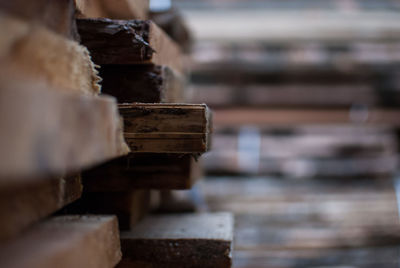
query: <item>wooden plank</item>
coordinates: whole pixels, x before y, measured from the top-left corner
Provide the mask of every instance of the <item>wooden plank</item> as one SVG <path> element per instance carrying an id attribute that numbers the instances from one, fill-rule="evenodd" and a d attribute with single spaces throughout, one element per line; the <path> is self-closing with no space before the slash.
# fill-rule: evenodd
<path id="1" fill-rule="evenodd" d="M 400 126 L 400 112 L 396 109 L 369 109 L 365 110 L 335 109 L 304 109 L 254 108 L 233 108 L 231 109 L 215 109 L 213 112 L 213 118 L 214 124 L 221 126 L 254 125 L 260 126 L 269 125 L 282 126 L 302 124 L 344 124 L 381 125 Z"/>
<path id="2" fill-rule="evenodd" d="M 190 189 L 192 186 L 202 175 L 200 163 L 192 155 L 170 154 L 148 153 L 134 153 L 124 157 L 111 161 L 87 171 L 83 175 L 84 186 L 86 191 L 120 191 L 138 189 Z"/>
<path id="3" fill-rule="evenodd" d="M 35 268 L 58 267 L 83 267 L 110 268 L 115 266 L 119 261 L 121 257 L 119 235 L 117 222 L 115 216 L 62 216 L 52 218 L 35 226 L 18 238 L 7 244 L 0 246 L 0 267 L 18 268 L 29 267 Z"/>
<path id="4" fill-rule="evenodd" d="M 139 19 L 144 20 L 148 18 L 149 6 L 149 0 L 100 0 L 103 6 L 109 15 L 109 18 L 116 19 Z"/>
<path id="5" fill-rule="evenodd" d="M 183 73 L 183 67 L 182 56 L 179 47 L 156 25 L 152 21 L 134 20 L 87 19 L 77 19 L 78 31 L 81 37 L 82 44 L 88 48 L 95 63 L 100 65 L 105 64 L 146 64 L 165 65 L 179 72 Z"/>
<path id="6" fill-rule="evenodd" d="M 11 14 L 30 22 L 39 23 L 59 34 L 71 39 L 76 39 L 78 38 L 74 15 L 75 9 L 73 0 L 54 1 L 50 0 L 39 0 L 35 1 L 23 0 L 15 0 L 13 1 L 0 1 L 0 8 L 3 12 Z"/>
<path id="7" fill-rule="evenodd" d="M 118 267 L 231 267 L 231 251 L 233 235 L 233 219 L 231 215 L 227 213 L 212 213 L 210 214 L 196 214 L 157 216 L 152 216 L 147 218 L 129 231 L 121 233 L 121 244 L 123 255 L 123 259 Z"/>
<path id="8" fill-rule="evenodd" d="M 150 190 L 134 190 L 126 189 L 122 192 L 111 192 L 107 191 L 101 192 L 87 192 L 85 191 L 81 199 L 67 207 L 63 211 L 63 213 L 72 214 L 98 214 L 102 215 L 107 214 L 114 214 L 118 217 L 119 228 L 122 230 L 128 230 L 138 222 L 149 212 L 150 204 Z"/>
<path id="9" fill-rule="evenodd" d="M 193 36 L 184 19 L 178 9 L 174 8 L 169 8 L 171 9 L 160 11 L 151 11 L 149 17 L 153 21 L 171 37 L 181 48 L 185 53 L 190 53 L 192 46 L 193 40 Z"/>
<path id="10" fill-rule="evenodd" d="M 43 179 L 25 183 L 9 184 L 0 186 L 0 241 L 11 238 L 37 221 L 51 214 L 79 198 L 82 192 L 82 187 L 80 175 L 73 175 L 60 178 Z"/>
<path id="11" fill-rule="evenodd" d="M 185 86 L 186 82 L 184 77 L 167 66 L 147 65 L 102 65 L 99 74 L 102 78 L 102 93 L 108 94 L 116 97 L 119 103 L 136 102 L 150 103 L 181 102 L 185 101 Z"/>
<path id="12" fill-rule="evenodd" d="M 143 20 L 148 18 L 149 0 L 118 0 L 114 1 L 108 0 L 75 0 L 79 18 L 99 18 L 122 19 L 141 19 Z"/>
<path id="13" fill-rule="evenodd" d="M 80 45 L 76 41 L 69 40 L 38 24 L 25 21 L 4 14 L 0 14 L 0 23 L 3 27 L 3 33 L 0 39 L 0 58 L 3 63 L 2 67 L 9 69 L 14 73 L 21 76 L 25 79 L 43 80 L 53 89 L 65 90 L 82 94 L 93 95 L 99 92 L 99 78 L 86 48 Z"/>
<path id="14" fill-rule="evenodd" d="M 154 104 L 137 103 L 133 104 L 119 104 L 119 110 L 124 119 L 124 136 L 132 152 L 178 153 L 203 153 L 209 149 L 212 127 L 211 118 L 211 114 L 208 108 L 205 104 Z"/>
<path id="15" fill-rule="evenodd" d="M 67 172 L 74 172 L 125 154 L 129 151 L 123 139 L 122 134 L 121 120 L 117 110 L 117 105 L 114 99 L 110 97 L 84 96 L 58 90 L 53 90 L 44 85 L 2 72 L 3 76 L 0 79 L 0 126 L 2 130 L 0 136 L 0 145 L 2 149 L 0 155 L 0 183 L 12 181 L 32 179 L 47 175 L 61 175 Z"/>

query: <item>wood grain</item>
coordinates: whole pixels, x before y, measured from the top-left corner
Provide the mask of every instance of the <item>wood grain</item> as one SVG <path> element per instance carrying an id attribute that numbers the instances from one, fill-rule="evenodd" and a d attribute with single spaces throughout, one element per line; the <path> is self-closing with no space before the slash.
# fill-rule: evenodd
<path id="1" fill-rule="evenodd" d="M 18 180 L 25 180 L 48 175 L 63 175 L 67 172 L 74 172 L 125 154 L 129 151 L 122 137 L 121 120 L 117 110 L 117 105 L 114 99 L 110 97 L 84 96 L 56 90 L 49 89 L 46 85 L 27 80 L 23 77 L 10 75 L 5 72 L 1 72 L 6 77 L 0 77 L 0 125 L 1 129 L 0 142 L 1 151 L 0 156 L 0 184 Z"/>
<path id="2" fill-rule="evenodd" d="M 0 23 L 3 27 L 3 33 L 0 39 L 0 58 L 3 63 L 1 68 L 6 68 L 25 79 L 44 80 L 52 89 L 73 92 L 78 94 L 93 95 L 98 94 L 100 90 L 98 83 L 100 79 L 97 75 L 97 72 L 86 48 L 80 45 L 76 42 L 68 39 L 38 24 L 25 21 L 5 14 L 0 14 Z"/>
<path id="3" fill-rule="evenodd" d="M 121 257 L 119 235 L 117 222 L 115 216 L 62 216 L 49 219 L 35 226 L 16 239 L 7 244 L 0 246 L 0 266 L 4 267 L 17 268 L 30 267 L 34 268 L 59 267 L 65 268 L 69 267 L 108 268 L 114 267 L 119 261 Z"/>
<path id="4" fill-rule="evenodd" d="M 134 104 L 119 104 L 119 110 L 124 119 L 124 136 L 132 152 L 178 153 L 203 153 L 208 150 L 210 143 L 212 127 L 211 114 L 208 108 L 205 104 L 154 104 L 136 103 Z"/>
<path id="5" fill-rule="evenodd" d="M 129 231 L 121 233 L 121 245 L 123 253 L 123 259 L 118 267 L 231 267 L 231 250 L 233 235 L 233 219 L 231 215 L 227 213 L 212 213 L 210 214 L 194 214 L 159 216 L 152 216 L 147 218 Z"/>
<path id="6" fill-rule="evenodd" d="M 34 223 L 78 199 L 82 193 L 81 175 L 73 175 L 59 178 L 43 178 L 30 182 L 9 184 L 0 186 L 0 241 L 8 240 L 27 228 Z"/>
<path id="7" fill-rule="evenodd" d="M 134 20 L 87 19 L 77 19 L 78 31 L 81 37 L 82 44 L 88 48 L 95 63 L 100 65 L 105 64 L 146 64 L 165 65 L 183 74 L 183 66 L 181 53 L 179 47 L 156 25 L 152 21 Z"/>

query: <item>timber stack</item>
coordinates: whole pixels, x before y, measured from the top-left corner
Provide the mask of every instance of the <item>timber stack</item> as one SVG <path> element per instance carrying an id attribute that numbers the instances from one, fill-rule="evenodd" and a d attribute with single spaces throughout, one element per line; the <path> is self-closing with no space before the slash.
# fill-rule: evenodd
<path id="1" fill-rule="evenodd" d="M 149 11 L 149 0 L 95 0 L 35 1 L 0 1 L 0 23 L 4 31 L 0 40 L 0 56 L 3 62 L 0 71 L 0 124 L 1 130 L 0 193 L 0 267 L 231 267 L 233 220 L 229 213 L 182 213 L 150 215 L 152 210 L 173 203 L 175 190 L 190 189 L 202 175 L 199 157 L 210 149 L 212 131 L 211 112 L 206 104 L 187 104 L 186 99 L 187 73 L 184 62 L 185 53 L 189 53 L 191 41 L 190 33 L 175 9 L 158 13 Z M 159 21 L 160 26 L 148 18 Z"/>

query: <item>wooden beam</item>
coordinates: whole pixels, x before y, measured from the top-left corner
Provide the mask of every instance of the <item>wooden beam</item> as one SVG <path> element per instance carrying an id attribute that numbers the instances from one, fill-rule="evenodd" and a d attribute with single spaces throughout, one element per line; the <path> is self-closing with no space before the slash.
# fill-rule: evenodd
<path id="1" fill-rule="evenodd" d="M 124 103 L 139 102 L 148 103 L 183 102 L 185 99 L 185 87 L 186 82 L 184 76 L 176 72 L 167 66 L 149 65 L 102 65 L 99 74 L 102 78 L 102 93 L 108 94 L 116 97 L 119 103 Z"/>
<path id="2" fill-rule="evenodd" d="M 135 104 L 119 104 L 119 110 L 124 119 L 124 136 L 132 152 L 176 153 L 203 153 L 208 150 L 210 143 L 212 127 L 211 118 L 211 113 L 205 104 L 153 104 L 137 103 Z"/>
<path id="3" fill-rule="evenodd" d="M 149 0 L 87 0 L 75 0 L 75 5 L 76 3 L 78 13 L 78 17 L 83 18 L 99 18 L 122 19 L 143 19 L 143 20 L 148 18 L 149 4 Z"/>
<path id="4" fill-rule="evenodd" d="M 118 263 L 121 258 L 119 235 L 117 222 L 115 216 L 63 216 L 50 219 L 35 226 L 16 239 L 4 245 L 0 246 L 0 267 L 18 268 L 29 267 L 35 268 L 66 267 L 79 267 L 96 268 L 100 267 L 109 268 L 113 267 Z"/>
<path id="5" fill-rule="evenodd" d="M 98 214 L 102 215 L 109 214 L 114 214 L 118 217 L 119 228 L 122 230 L 128 230 L 138 222 L 149 212 L 150 206 L 150 190 L 133 190 L 125 189 L 121 192 L 110 192 L 106 190 L 103 192 L 84 192 L 83 197 L 64 209 L 62 213 L 73 214 Z"/>
<path id="6" fill-rule="evenodd" d="M 51 214 L 79 198 L 82 192 L 82 187 L 80 175 L 73 175 L 60 178 L 46 178 L 24 183 L 13 183 L 5 185 L 0 185 L 0 242 L 13 237 L 37 221 Z"/>
<path id="7" fill-rule="evenodd" d="M 0 136 L 0 183 L 11 181 L 25 180 L 48 175 L 62 175 L 66 172 L 74 172 L 125 154 L 129 151 L 123 139 L 122 134 L 121 120 L 117 110 L 117 105 L 114 99 L 110 97 L 84 96 L 56 90 L 49 89 L 46 85 L 27 80 L 23 77 L 10 75 L 5 72 L 0 72 L 5 75 L 0 78 L 0 126 L 2 130 Z"/>
<path id="8" fill-rule="evenodd" d="M 84 186 L 86 191 L 120 191 L 138 189 L 190 189 L 195 182 L 201 177 L 202 173 L 200 163 L 194 159 L 192 155 L 171 154 L 149 153 L 134 153 L 109 162 L 84 172 L 83 177 Z"/>
<path id="9" fill-rule="evenodd" d="M 247 108 L 234 108 L 230 109 L 215 109 L 213 112 L 213 120 L 215 125 L 222 126 L 256 125 L 259 126 L 285 126 L 299 124 L 347 124 L 370 125 L 389 125 L 395 127 L 400 126 L 400 112 L 396 109 L 362 109 L 358 110 L 344 109 L 289 109 Z"/>
<path id="10" fill-rule="evenodd" d="M 38 24 L 21 20 L 2 13 L 0 19 L 0 23 L 4 29 L 0 39 L 0 58 L 3 63 L 2 70 L 6 68 L 25 79 L 43 80 L 53 89 L 75 92 L 79 94 L 93 95 L 99 93 L 99 89 L 97 72 L 86 48 L 80 45 L 76 41 L 69 40 Z"/>
<path id="11" fill-rule="evenodd" d="M 208 214 L 193 214 L 158 216 L 152 216 L 145 219 L 129 231 L 121 233 L 121 244 L 123 255 L 123 259 L 118 267 L 222 267 L 231 267 L 231 262 L 233 231 L 233 219 L 231 215 L 227 213 L 212 213 Z"/>
<path id="12" fill-rule="evenodd" d="M 78 31 L 81 37 L 82 44 L 87 47 L 91 54 L 93 61 L 97 64 L 148 64 L 165 65 L 179 72 L 183 73 L 183 67 L 182 56 L 179 47 L 156 25 L 152 21 L 134 20 L 87 19 L 77 19 Z"/>
<path id="13" fill-rule="evenodd" d="M 60 1 L 44 0 L 31 1 L 27 0 L 16 0 L 12 1 L 0 1 L 0 11 L 16 16 L 25 20 L 30 23 L 38 23 L 59 34 L 71 39 L 77 39 L 78 36 L 74 16 L 75 9 L 73 0 L 64 0 Z M 2 35 L 2 39 L 6 37 Z"/>

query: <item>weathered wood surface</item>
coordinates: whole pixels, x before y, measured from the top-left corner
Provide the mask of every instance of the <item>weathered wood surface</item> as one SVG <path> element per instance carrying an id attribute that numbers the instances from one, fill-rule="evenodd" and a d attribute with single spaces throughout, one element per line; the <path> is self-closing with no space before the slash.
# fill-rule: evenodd
<path id="1" fill-rule="evenodd" d="M 86 48 L 80 45 L 76 41 L 69 40 L 36 23 L 29 22 L 4 14 L 0 14 L 0 20 L 3 30 L 0 40 L 0 57 L 3 69 L 6 68 L 26 79 L 43 80 L 53 89 L 75 92 L 79 94 L 93 95 L 99 92 L 99 78 Z"/>
<path id="2" fill-rule="evenodd" d="M 80 199 L 64 209 L 62 213 L 71 214 L 97 214 L 104 215 L 112 214 L 117 216 L 120 230 L 128 230 L 138 222 L 149 212 L 150 204 L 150 190 L 132 190 L 126 189 L 122 192 L 110 192 L 106 190 L 103 192 L 84 192 L 81 199 Z"/>
<path id="3" fill-rule="evenodd" d="M 227 213 L 213 213 L 211 214 L 190 214 L 182 215 L 152 216 L 145 219 L 129 231 L 121 233 L 121 244 L 123 255 L 123 259 L 118 267 L 231 267 L 231 251 L 233 236 L 233 219 L 231 215 Z"/>
<path id="4" fill-rule="evenodd" d="M 8 240 L 27 228 L 34 223 L 78 199 L 81 195 L 82 191 L 82 187 L 80 175 L 73 175 L 60 178 L 39 179 L 35 181 L 18 184 L 12 184 L 0 185 L 0 241 Z"/>
<path id="5" fill-rule="evenodd" d="M 171 154 L 149 153 L 134 153 L 106 163 L 83 173 L 83 180 L 86 191 L 121 191 L 137 189 L 190 189 L 192 186 L 202 175 L 200 163 L 191 155 Z"/>
<path id="6" fill-rule="evenodd" d="M 352 124 L 375 125 L 389 125 L 395 127 L 400 125 L 400 111 L 397 109 L 380 109 L 376 108 L 370 109 L 356 109 L 352 110 L 348 109 L 309 109 L 295 108 L 291 109 L 279 108 L 228 108 L 224 109 L 213 109 L 213 120 L 215 125 L 224 126 L 250 125 L 265 126 L 282 126 L 306 124 Z"/>
<path id="7" fill-rule="evenodd" d="M 0 246 L 0 267 L 18 268 L 33 267 L 31 268 L 63 267 L 61 268 L 77 267 L 110 268 L 115 266 L 121 258 L 120 243 L 117 221 L 114 216 L 62 216 L 49 219 L 33 227 L 18 238 L 9 243 Z"/>
<path id="8" fill-rule="evenodd" d="M 123 139 L 121 121 L 115 100 L 110 97 L 85 96 L 49 89 L 46 85 L 27 80 L 23 77 L 10 75 L 6 72 L 1 72 L 0 85 L 0 126 L 2 130 L 0 136 L 0 145 L 2 149 L 0 155 L 0 183 L 11 181 L 22 180 L 49 175 L 63 175 L 67 172 L 77 171 L 125 154 L 129 151 Z"/>
<path id="9" fill-rule="evenodd" d="M 137 103 L 133 104 L 119 104 L 119 110 L 124 119 L 124 136 L 132 152 L 178 153 L 203 153 L 208 150 L 210 143 L 212 128 L 211 113 L 205 104 L 154 104 Z"/>
<path id="10" fill-rule="evenodd" d="M 18 0 L 8 1 L 0 1 L 0 11 L 14 15 L 32 23 L 38 23 L 61 35 L 71 39 L 76 39 L 78 38 L 74 15 L 75 9 L 73 0 L 51 1 L 53 0 L 37 0 L 33 1 L 27 0 Z"/>
<path id="11" fill-rule="evenodd" d="M 234 267 L 278 267 L 283 268 L 306 267 L 379 267 L 395 267 L 394 264 L 398 264 L 400 238 L 398 234 L 399 225 L 396 196 L 391 180 L 373 181 L 369 180 L 345 181 L 292 180 L 283 178 L 262 177 L 213 177 L 199 182 L 200 189 L 204 194 L 210 211 L 229 211 L 235 215 Z"/>
<path id="12" fill-rule="evenodd" d="M 129 103 L 133 102 L 152 103 L 171 103 L 184 102 L 185 98 L 185 90 L 186 82 L 184 77 L 167 66 L 147 65 L 102 65 L 99 74 L 102 79 L 102 93 L 108 94 L 116 97 L 119 103 Z"/>
<path id="13" fill-rule="evenodd" d="M 88 48 L 93 60 L 96 64 L 147 64 L 164 65 L 182 73 L 183 69 L 182 56 L 179 47 L 156 25 L 152 21 L 134 20 L 87 19 L 77 19 L 78 31 L 81 37 L 82 44 Z"/>

